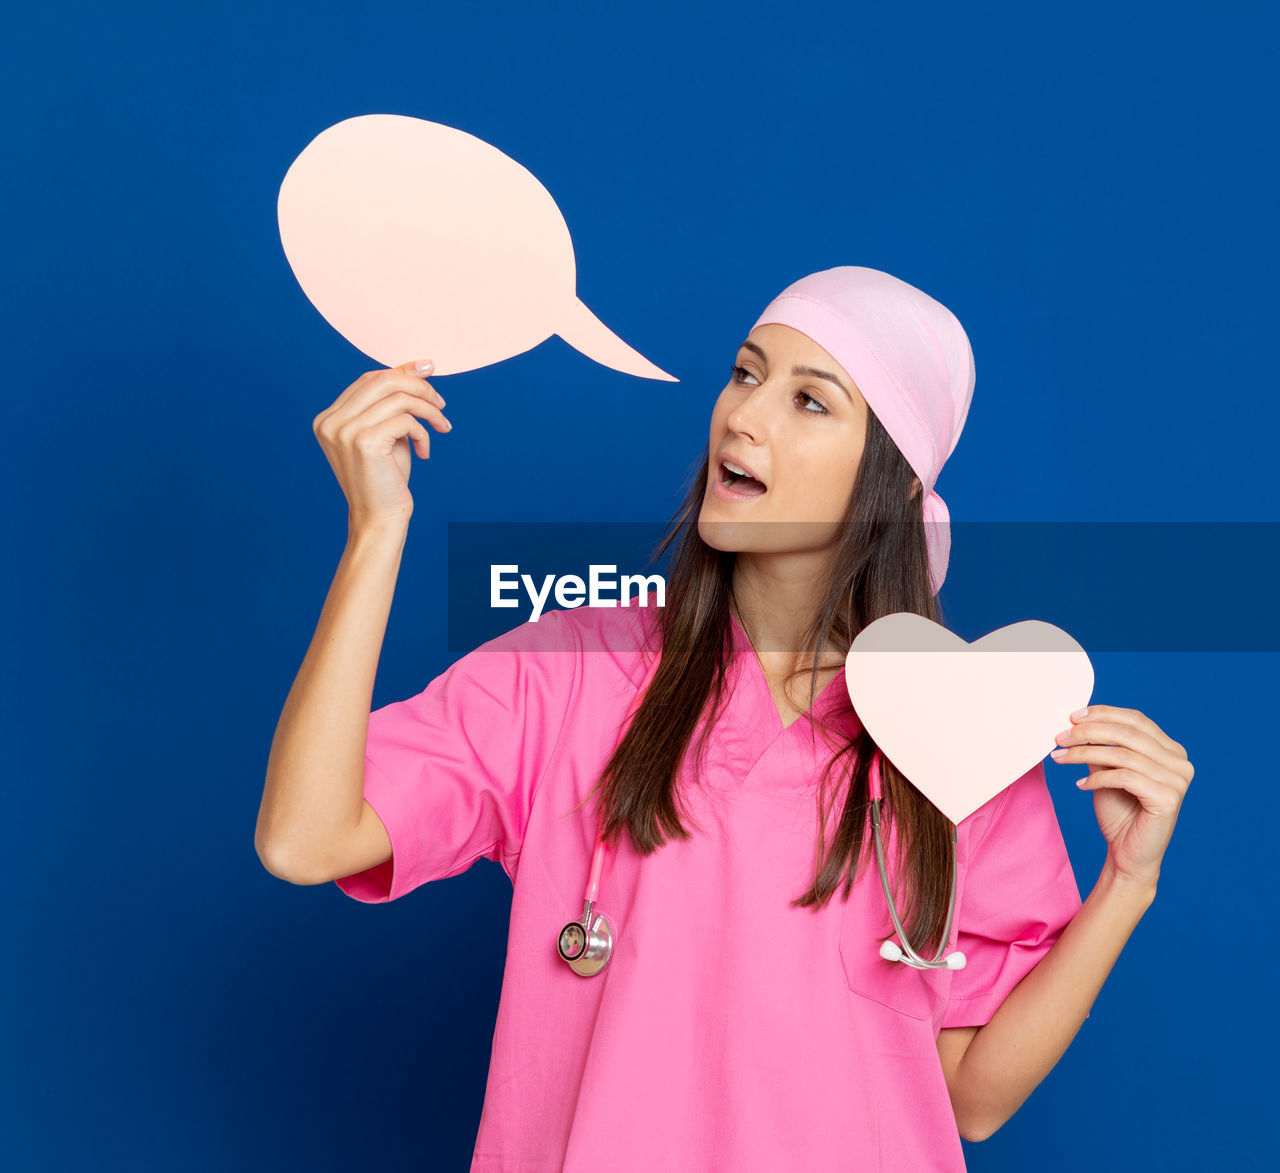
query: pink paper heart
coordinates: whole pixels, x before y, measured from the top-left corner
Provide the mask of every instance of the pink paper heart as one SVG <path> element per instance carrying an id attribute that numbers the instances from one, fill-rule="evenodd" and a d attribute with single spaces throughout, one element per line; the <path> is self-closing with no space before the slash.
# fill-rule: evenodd
<path id="1" fill-rule="evenodd" d="M 1003 627 L 969 644 L 942 626 L 914 613 L 884 615 L 860 632 L 847 653 L 845 671 L 849 694 L 858 716 L 887 759 L 954 823 L 960 822 L 1037 764 L 1055 745 L 1056 734 L 1071 726 L 1070 713 L 1087 704 L 1095 682 L 1093 667 L 1083 647 L 1066 632 L 1043 621 L 1029 620 Z"/>

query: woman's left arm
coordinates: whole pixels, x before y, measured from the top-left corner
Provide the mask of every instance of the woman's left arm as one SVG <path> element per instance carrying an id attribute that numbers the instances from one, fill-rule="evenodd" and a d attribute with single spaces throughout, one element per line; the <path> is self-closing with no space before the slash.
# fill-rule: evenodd
<path id="1" fill-rule="evenodd" d="M 959 1060 L 949 1069 L 947 1080 L 961 1133 L 969 1140 L 986 1139 L 1008 1120 L 1060 1059 L 1082 1024 L 1128 938 L 1155 897 L 1161 862 L 1194 771 L 1184 748 L 1138 710 L 1092 704 L 1071 717 L 1072 727 L 1056 737 L 1060 747 L 1051 756 L 1060 763 L 1088 763 L 1089 775 L 1076 784 L 1094 792 L 1094 810 L 1109 847 L 1102 872 L 1090 895 L 1047 953 L 1006 998 L 987 1024 L 977 1028 Z"/>

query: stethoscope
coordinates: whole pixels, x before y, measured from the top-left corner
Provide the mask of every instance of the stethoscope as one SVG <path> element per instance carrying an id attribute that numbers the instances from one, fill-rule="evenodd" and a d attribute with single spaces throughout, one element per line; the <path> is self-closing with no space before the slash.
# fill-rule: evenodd
<path id="1" fill-rule="evenodd" d="M 952 824 L 953 868 L 948 915 L 940 949 L 933 959 L 922 958 L 912 947 L 904 931 L 888 881 L 881 827 L 881 782 L 878 752 L 873 758 L 870 772 L 871 816 L 879 875 L 892 921 L 900 941 L 886 940 L 879 947 L 879 955 L 889 961 L 899 961 L 918 969 L 946 968 L 957 971 L 966 965 L 965 955 L 958 950 L 946 953 L 954 918 L 958 877 L 958 830 Z M 615 931 L 608 916 L 595 910 L 606 845 L 598 834 L 584 899 L 584 909 L 581 917 L 568 923 L 560 931 L 556 945 L 560 956 L 580 976 L 595 976 L 607 965 L 612 953 Z"/>
<path id="2" fill-rule="evenodd" d="M 905 934 L 887 878 L 881 829 L 881 783 L 879 767 L 879 752 L 873 756 L 870 771 L 871 815 L 879 875 L 893 924 L 901 943 L 888 939 L 880 944 L 879 955 L 889 961 L 902 961 L 917 969 L 945 968 L 955 970 L 963 968 L 966 963 L 965 955 L 957 949 L 944 956 L 951 933 L 955 910 L 958 875 L 958 829 L 952 823 L 953 857 L 953 869 L 948 914 L 939 951 L 932 960 L 923 959 L 912 947 Z"/>
<path id="3" fill-rule="evenodd" d="M 946 953 L 955 913 L 958 877 L 958 829 L 952 824 L 953 866 L 948 914 L 940 948 L 933 959 L 923 959 L 912 947 L 905 934 L 888 881 L 881 827 L 882 791 L 878 752 L 873 756 L 870 771 L 871 818 L 879 876 L 894 927 L 902 944 L 887 939 L 879 946 L 879 955 L 887 961 L 899 961 L 918 969 L 962 969 L 966 963 L 965 955 L 958 950 Z M 569 922 L 558 932 L 557 947 L 559 955 L 579 976 L 594 976 L 603 970 L 611 957 L 615 935 L 614 927 L 606 915 L 595 910 L 606 845 L 598 831 L 584 898 L 584 908 L 581 918 Z"/>
<path id="4" fill-rule="evenodd" d="M 557 943 L 558 953 L 578 975 L 586 977 L 596 975 L 606 966 L 610 958 L 615 934 L 612 924 L 604 913 L 596 913 L 593 921 L 593 907 L 597 896 L 606 843 L 598 835 L 585 895 L 585 907 L 581 918 L 568 923 L 560 931 Z"/>

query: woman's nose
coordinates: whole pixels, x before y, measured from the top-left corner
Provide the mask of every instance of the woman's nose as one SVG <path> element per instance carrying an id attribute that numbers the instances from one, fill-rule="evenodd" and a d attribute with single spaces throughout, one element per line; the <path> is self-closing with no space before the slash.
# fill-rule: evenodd
<path id="1" fill-rule="evenodd" d="M 729 413 L 727 424 L 731 431 L 749 437 L 758 442 L 765 433 L 767 406 L 757 387 Z"/>

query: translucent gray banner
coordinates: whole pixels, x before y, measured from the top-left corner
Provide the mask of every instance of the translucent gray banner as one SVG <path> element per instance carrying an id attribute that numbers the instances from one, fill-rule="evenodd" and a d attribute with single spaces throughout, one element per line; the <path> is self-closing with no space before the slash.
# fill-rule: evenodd
<path id="1" fill-rule="evenodd" d="M 1089 652 L 1280 652 L 1280 624 L 1270 598 L 1280 570 L 1280 522 L 952 522 L 949 567 L 939 598 L 943 624 L 969 642 L 1008 624 L 1035 618 L 1064 629 Z M 665 523 L 467 522 L 448 525 L 448 641 L 450 654 L 459 655 L 549 610 L 618 602 L 626 576 L 667 578 L 670 552 L 660 563 L 652 560 L 665 529 Z M 810 527 L 768 523 L 741 523 L 713 540 L 729 549 L 779 547 Z M 660 592 L 660 581 L 650 578 L 645 589 Z M 576 651 L 579 644 L 566 642 L 564 651 Z"/>

